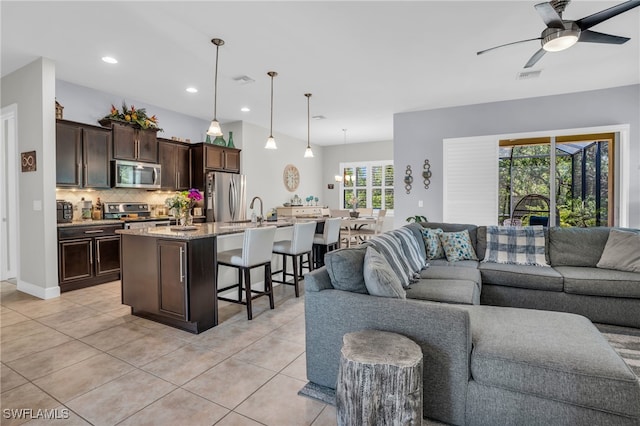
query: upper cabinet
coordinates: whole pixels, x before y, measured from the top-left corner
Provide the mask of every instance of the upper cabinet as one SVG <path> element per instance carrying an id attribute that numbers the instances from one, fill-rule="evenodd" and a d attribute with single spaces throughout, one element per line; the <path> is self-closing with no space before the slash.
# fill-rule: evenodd
<path id="1" fill-rule="evenodd" d="M 149 129 L 139 129 L 127 124 L 123 124 L 116 122 L 111 122 L 113 139 L 113 158 L 118 159 L 157 163 L 158 161 L 158 151 L 157 130 Z"/>
<path id="2" fill-rule="evenodd" d="M 161 172 L 161 181 L 163 189 L 176 190 L 188 190 L 191 186 L 191 174 L 189 146 L 190 145 L 165 139 L 158 138 L 158 160 L 162 167 Z"/>
<path id="3" fill-rule="evenodd" d="M 57 120 L 56 127 L 56 186 L 61 187 L 90 188 L 110 188 L 111 134 L 109 130 L 89 125 L 63 120 Z"/>
<path id="4" fill-rule="evenodd" d="M 219 171 L 235 173 L 240 173 L 240 150 L 238 149 L 204 143 L 198 143 L 191 146 L 192 156 L 192 183 L 200 189 L 204 188 L 205 175 L 207 171 Z"/>

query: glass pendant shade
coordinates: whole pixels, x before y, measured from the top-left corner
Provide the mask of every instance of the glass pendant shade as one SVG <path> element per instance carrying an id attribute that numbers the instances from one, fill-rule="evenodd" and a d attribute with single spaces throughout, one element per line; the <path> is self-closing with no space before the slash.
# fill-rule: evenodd
<path id="1" fill-rule="evenodd" d="M 305 151 L 304 156 L 304 158 L 313 158 L 314 156 L 314 155 L 310 146 L 308 146 Z"/>
<path id="2" fill-rule="evenodd" d="M 222 132 L 221 127 L 218 121 L 214 119 L 215 120 L 212 120 L 209 128 L 206 133 L 211 136 L 223 136 Z"/>
<path id="3" fill-rule="evenodd" d="M 272 137 L 274 136 L 269 136 L 269 137 L 264 148 L 267 149 L 277 149 L 277 146 L 274 138 Z"/>

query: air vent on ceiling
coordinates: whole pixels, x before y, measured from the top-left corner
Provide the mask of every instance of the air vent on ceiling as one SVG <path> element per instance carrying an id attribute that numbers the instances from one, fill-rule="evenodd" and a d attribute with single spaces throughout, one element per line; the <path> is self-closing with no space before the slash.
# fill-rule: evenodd
<path id="1" fill-rule="evenodd" d="M 518 73 L 516 77 L 517 80 L 527 80 L 534 79 L 539 77 L 542 71 L 543 70 L 526 70 Z"/>
<path id="2" fill-rule="evenodd" d="M 311 119 L 318 120 L 325 120 L 326 118 L 325 116 L 321 115 L 316 115 L 311 117 L 313 118 Z"/>
<path id="3" fill-rule="evenodd" d="M 246 75 L 244 75 L 234 78 L 234 82 L 235 81 L 239 84 L 245 85 L 243 84 L 249 84 L 255 82 L 255 80 L 250 77 Z"/>

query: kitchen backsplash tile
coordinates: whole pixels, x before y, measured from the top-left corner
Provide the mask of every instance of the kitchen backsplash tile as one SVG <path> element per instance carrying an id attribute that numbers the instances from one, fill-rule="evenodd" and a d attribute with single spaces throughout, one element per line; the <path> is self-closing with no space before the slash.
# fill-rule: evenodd
<path id="1" fill-rule="evenodd" d="M 115 189 L 107 190 L 78 190 L 56 189 L 56 199 L 68 201 L 72 203 L 74 207 L 74 220 L 81 218 L 77 206 L 82 199 L 89 200 L 95 205 L 99 196 L 101 202 L 137 202 L 146 203 L 150 205 L 152 209 L 152 215 L 154 215 L 156 205 L 164 205 L 166 199 L 176 193 L 171 191 L 150 191 L 138 189 Z"/>

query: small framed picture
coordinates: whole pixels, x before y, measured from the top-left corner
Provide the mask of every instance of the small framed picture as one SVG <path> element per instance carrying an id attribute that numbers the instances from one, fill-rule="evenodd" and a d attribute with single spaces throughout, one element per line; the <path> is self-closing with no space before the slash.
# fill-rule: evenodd
<path id="1" fill-rule="evenodd" d="M 21 172 L 31 172 L 36 171 L 36 151 L 32 151 L 26 152 L 21 153 Z"/>
<path id="2" fill-rule="evenodd" d="M 334 184 L 329 184 L 327 185 L 328 189 L 334 189 Z"/>

